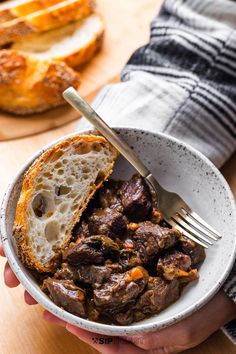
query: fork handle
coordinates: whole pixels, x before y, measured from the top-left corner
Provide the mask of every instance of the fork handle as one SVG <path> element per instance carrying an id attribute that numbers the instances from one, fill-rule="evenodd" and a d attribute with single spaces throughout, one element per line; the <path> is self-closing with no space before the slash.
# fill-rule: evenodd
<path id="1" fill-rule="evenodd" d="M 92 125 L 95 126 L 100 133 L 117 149 L 144 178 L 147 178 L 151 173 L 142 162 L 133 152 L 126 142 L 122 141 L 113 129 L 111 129 L 99 115 L 95 111 L 79 94 L 73 87 L 70 87 L 63 92 L 63 96 L 68 103 L 78 111 L 82 112 L 83 114 Z"/>

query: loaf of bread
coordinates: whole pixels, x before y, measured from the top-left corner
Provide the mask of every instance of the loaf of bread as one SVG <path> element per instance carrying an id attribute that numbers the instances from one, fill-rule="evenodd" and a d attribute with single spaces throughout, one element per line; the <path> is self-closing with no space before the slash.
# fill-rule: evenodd
<path id="1" fill-rule="evenodd" d="M 26 174 L 23 182 L 22 189 L 16 210 L 14 229 L 14 234 L 18 248 L 20 258 L 29 267 L 36 269 L 40 272 L 49 272 L 54 270 L 57 264 L 57 261 L 61 254 L 70 241 L 74 226 L 78 222 L 90 199 L 111 173 L 117 156 L 117 152 L 103 137 L 78 135 L 67 139 L 59 143 L 45 152 L 35 161 Z"/>
<path id="2" fill-rule="evenodd" d="M 65 64 L 46 60 L 40 60 L 24 53 L 12 50 L 0 50 L 0 109 L 19 114 L 28 114 L 38 112 L 42 112 L 50 108 L 64 104 L 65 102 L 62 97 L 62 92 L 70 86 L 72 86 L 77 89 L 80 83 L 79 74 Z"/>
<path id="3" fill-rule="evenodd" d="M 0 46 L 18 40 L 23 37 L 33 33 L 39 33 L 47 31 L 53 29 L 58 28 L 69 23 L 70 22 L 83 19 L 87 16 L 92 12 L 94 8 L 94 4 L 93 0 L 67 0 L 39 11 L 34 12 L 26 16 L 17 18 L 0 24 Z"/>
<path id="4" fill-rule="evenodd" d="M 15 50 L 23 51 L 30 54 L 39 59 L 47 60 L 62 61 L 72 67 L 75 67 L 86 62 L 91 59 L 94 55 L 101 47 L 104 30 L 104 25 L 100 16 L 96 14 L 92 14 L 81 21 L 73 22 L 63 27 L 40 34 L 36 34 L 30 35 L 14 43 L 11 48 Z"/>
<path id="5" fill-rule="evenodd" d="M 6 2 L 0 4 L 0 23 L 6 22 L 19 17 L 23 17 L 28 15 L 34 12 L 39 11 L 46 8 L 50 6 L 52 6 L 60 2 L 65 1 L 63 0 L 12 0 L 10 1 L 4 1 Z"/>
<path id="6" fill-rule="evenodd" d="M 24 115 L 42 112 L 66 103 L 62 97 L 62 93 L 69 85 L 78 88 L 80 82 L 80 74 L 72 69 L 90 60 L 101 47 L 104 31 L 104 23 L 100 16 L 94 12 L 95 0 L 11 0 L 0 4 L 0 46 L 7 44 L 7 49 L 0 49 L 0 109 L 12 113 Z"/>

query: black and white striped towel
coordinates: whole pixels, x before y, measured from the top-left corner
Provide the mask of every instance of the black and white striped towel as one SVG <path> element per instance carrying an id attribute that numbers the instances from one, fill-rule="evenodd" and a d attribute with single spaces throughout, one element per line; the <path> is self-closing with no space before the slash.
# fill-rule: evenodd
<path id="1" fill-rule="evenodd" d="M 219 167 L 223 164 L 236 149 L 236 2 L 232 0 L 165 0 L 160 13 L 153 21 L 151 25 L 151 34 L 149 43 L 135 52 L 124 69 L 121 76 L 121 83 L 106 86 L 95 99 L 93 105 L 97 110 L 110 124 L 115 126 L 138 127 L 172 135 L 190 144 L 207 156 Z M 236 302 L 236 264 L 224 287 L 227 294 Z M 226 326 L 224 331 L 236 344 L 236 321 Z M 87 128 L 87 123 L 82 119 L 79 124 L 78 129 Z"/>

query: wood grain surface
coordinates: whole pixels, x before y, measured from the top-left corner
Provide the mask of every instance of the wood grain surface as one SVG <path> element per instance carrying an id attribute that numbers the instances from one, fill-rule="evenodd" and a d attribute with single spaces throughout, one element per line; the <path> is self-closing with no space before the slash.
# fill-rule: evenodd
<path id="1" fill-rule="evenodd" d="M 149 29 L 150 22 L 152 18 L 157 13 L 162 0 L 121 0 L 117 1 L 105 0 L 97 0 L 97 9 L 102 15 L 104 19 L 106 29 L 103 49 L 88 64 L 81 72 L 81 77 L 82 83 L 80 89 L 80 94 L 90 100 L 104 84 L 114 80 L 119 74 L 123 66 L 127 61 L 129 57 L 134 50 L 148 41 Z M 63 107 L 51 110 L 43 114 L 38 114 L 26 116 L 17 116 L 0 112 L 0 141 L 23 137 L 48 130 L 65 124 L 78 118 L 78 115 L 68 106 Z"/>
<path id="2" fill-rule="evenodd" d="M 9 289 L 4 286 L 2 275 L 5 261 L 1 258 L 0 263 L 0 310 L 0 354 L 93 354 L 97 352 L 74 337 L 63 329 L 47 323 L 42 319 L 42 310 L 39 305 L 30 307 L 24 304 L 23 295 L 23 290 L 21 286 L 15 289 Z M 35 136 L 8 142 L 4 142 L 0 143 L 0 163 L 1 169 L 0 200 L 9 181 L 20 167 L 24 161 L 30 157 L 33 153 L 44 145 L 59 137 L 72 131 L 76 128 L 76 123 L 74 122 L 63 127 Z M 236 353 L 236 349 L 226 337 L 221 332 L 217 332 L 204 343 L 196 348 L 190 350 L 185 353 L 192 354 L 232 354 Z M 236 196 L 236 154 L 222 170 Z"/>

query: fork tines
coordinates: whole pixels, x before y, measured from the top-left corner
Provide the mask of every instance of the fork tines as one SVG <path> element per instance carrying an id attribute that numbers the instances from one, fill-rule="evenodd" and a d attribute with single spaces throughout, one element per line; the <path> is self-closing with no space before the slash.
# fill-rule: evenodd
<path id="1" fill-rule="evenodd" d="M 206 248 L 208 248 L 207 244 L 210 245 L 214 244 L 210 241 L 212 240 L 216 241 L 221 238 L 221 235 L 203 220 L 198 214 L 194 212 L 190 209 L 181 208 L 175 216 L 172 216 L 171 220 L 168 221 L 171 225 L 180 231 L 184 233 L 187 237 Z"/>

